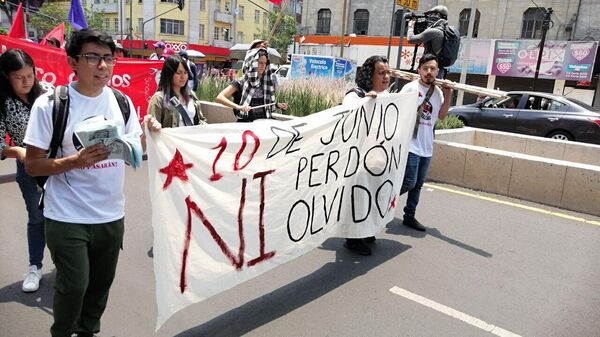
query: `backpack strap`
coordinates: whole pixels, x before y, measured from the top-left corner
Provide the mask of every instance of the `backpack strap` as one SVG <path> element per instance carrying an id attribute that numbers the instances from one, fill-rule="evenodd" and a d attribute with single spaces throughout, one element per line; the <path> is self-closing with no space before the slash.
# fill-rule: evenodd
<path id="1" fill-rule="evenodd" d="M 117 100 L 120 109 L 124 119 L 125 125 L 127 124 L 130 116 L 130 107 L 129 102 L 125 95 L 120 91 L 114 88 L 111 88 Z"/>
<path id="2" fill-rule="evenodd" d="M 359 98 L 364 98 L 366 95 L 366 91 L 361 88 L 357 87 L 348 91 L 346 94 L 347 95 L 351 93 L 355 93 Z"/>
<path id="3" fill-rule="evenodd" d="M 55 158 L 57 154 L 58 149 L 61 145 L 63 140 L 68 118 L 69 110 L 69 105 L 68 86 L 58 86 L 55 90 L 53 96 L 54 101 L 53 114 L 53 128 L 48 157 L 51 158 Z"/>

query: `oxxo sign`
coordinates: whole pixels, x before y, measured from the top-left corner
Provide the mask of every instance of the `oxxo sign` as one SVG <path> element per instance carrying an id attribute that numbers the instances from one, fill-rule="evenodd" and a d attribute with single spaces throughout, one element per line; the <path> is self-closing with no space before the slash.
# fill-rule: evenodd
<path id="1" fill-rule="evenodd" d="M 173 42 L 165 42 L 165 44 L 166 48 L 170 48 L 177 52 L 178 51 L 183 50 L 187 50 L 188 48 L 188 47 L 187 43 Z"/>

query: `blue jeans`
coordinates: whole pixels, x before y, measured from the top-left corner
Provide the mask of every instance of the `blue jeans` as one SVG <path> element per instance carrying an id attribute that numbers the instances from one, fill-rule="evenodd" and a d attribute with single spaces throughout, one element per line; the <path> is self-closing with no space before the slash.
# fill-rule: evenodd
<path id="1" fill-rule="evenodd" d="M 26 173 L 24 164 L 17 160 L 17 171 L 16 180 L 20 188 L 26 207 L 28 215 L 27 231 L 27 235 L 29 255 L 29 265 L 35 265 L 39 268 L 42 268 L 42 263 L 45 245 L 44 219 L 42 210 L 38 208 L 41 192 L 37 186 L 36 179 Z"/>
<path id="2" fill-rule="evenodd" d="M 414 218 L 419 200 L 421 189 L 426 179 L 431 159 L 431 157 L 422 157 L 409 152 L 403 183 L 401 189 L 400 195 L 408 192 L 406 205 L 404 208 L 404 216 Z"/>

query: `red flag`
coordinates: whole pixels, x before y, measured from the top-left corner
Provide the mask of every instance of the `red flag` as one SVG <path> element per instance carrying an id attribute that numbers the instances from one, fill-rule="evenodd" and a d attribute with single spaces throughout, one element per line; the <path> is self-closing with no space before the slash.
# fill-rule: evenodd
<path id="1" fill-rule="evenodd" d="M 270 2 L 274 4 L 274 5 L 281 6 L 281 4 L 282 0 L 267 0 Z"/>
<path id="2" fill-rule="evenodd" d="M 48 33 L 47 33 L 39 44 L 42 45 L 47 45 L 47 39 L 53 37 L 60 41 L 60 45 L 59 47 L 63 45 L 64 43 L 64 23 L 65 22 L 61 23 L 53 29 Z"/>
<path id="3" fill-rule="evenodd" d="M 15 16 L 12 25 L 8 34 L 9 37 L 26 39 L 27 35 L 25 29 L 24 20 L 23 16 L 22 3 L 19 3 L 19 5 Z"/>

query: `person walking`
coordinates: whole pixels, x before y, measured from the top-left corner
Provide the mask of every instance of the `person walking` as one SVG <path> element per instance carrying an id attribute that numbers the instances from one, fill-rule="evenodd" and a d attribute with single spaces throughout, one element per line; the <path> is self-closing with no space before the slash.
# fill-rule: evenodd
<path id="1" fill-rule="evenodd" d="M 78 149 L 79 145 L 73 132 L 74 126 L 86 120 L 99 117 L 112 121 L 126 133 L 140 134 L 143 149 L 145 141 L 133 104 L 129 98 L 122 94 L 128 105 L 128 119 L 121 109 L 116 95 L 107 85 L 111 77 L 115 63 L 115 44 L 109 35 L 88 29 L 72 32 L 66 51 L 68 63 L 77 76 L 77 81 L 68 84 L 68 116 L 63 140 L 55 158 L 47 158 L 47 152 L 52 140 L 54 97 L 49 94 L 40 96 L 33 105 L 24 141 L 27 145 L 25 165 L 28 174 L 35 176 L 49 176 L 45 186 L 44 211 L 47 244 L 56 268 L 56 275 L 53 309 L 54 322 L 50 328 L 51 337 L 71 337 L 74 332 L 80 337 L 92 336 L 100 330 L 100 321 L 107 304 L 110 288 L 114 279 L 120 250 L 122 246 L 124 230 L 124 194 L 125 164 L 122 160 L 108 159 L 110 150 L 101 142 L 89 147 Z"/>
<path id="2" fill-rule="evenodd" d="M 453 89 L 444 85 L 441 90 L 434 83 L 439 70 L 436 56 L 432 54 L 426 54 L 421 57 L 417 70 L 420 78 L 407 84 L 401 89 L 400 93 L 418 92 L 418 108 L 416 112 L 416 123 L 409 149 L 409 153 L 400 195 L 408 192 L 406 204 L 404 208 L 403 225 L 419 231 L 426 231 L 425 227 L 415 218 L 416 211 L 420 196 L 420 192 L 427 176 L 433 150 L 433 138 L 436 119 L 444 119 L 447 115 Z"/>
<path id="3" fill-rule="evenodd" d="M 161 60 L 163 54 L 164 54 L 166 46 L 164 42 L 160 41 L 159 41 L 153 44 L 153 45 L 155 52 L 150 55 L 149 60 Z"/>
<path id="4" fill-rule="evenodd" d="M 38 290 L 43 274 L 42 270 L 45 245 L 44 220 L 42 212 L 38 206 L 41 196 L 41 192 L 38 188 L 35 178 L 27 174 L 25 168 L 26 146 L 23 141 L 30 116 L 30 111 L 34 101 L 44 92 L 37 79 L 33 59 L 26 53 L 19 49 L 11 49 L 0 55 L 0 159 L 16 158 L 16 179 L 23 197 L 28 215 L 27 228 L 27 237 L 29 257 L 28 271 L 22 284 L 22 292 L 34 292 Z M 6 144 L 4 134 L 8 134 L 14 145 Z"/>
<path id="5" fill-rule="evenodd" d="M 157 91 L 149 101 L 147 114 L 145 120 L 151 131 L 157 131 L 164 127 L 178 127 L 202 124 L 206 123 L 206 119 L 201 112 L 200 103 L 195 93 L 188 86 L 188 70 L 185 59 L 178 55 L 172 55 L 166 59 L 162 69 Z"/>
<path id="6" fill-rule="evenodd" d="M 390 83 L 390 76 L 388 64 L 388 60 L 384 57 L 380 56 L 370 56 L 363 64 L 356 76 L 356 81 L 357 87 L 347 92 L 342 103 L 344 105 L 358 103 L 362 98 L 367 97 L 375 98 L 380 94 L 388 93 L 388 87 Z M 361 255 L 371 255 L 371 248 L 366 244 L 374 243 L 376 239 L 374 236 L 363 238 L 346 238 L 344 247 Z"/>

